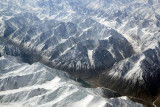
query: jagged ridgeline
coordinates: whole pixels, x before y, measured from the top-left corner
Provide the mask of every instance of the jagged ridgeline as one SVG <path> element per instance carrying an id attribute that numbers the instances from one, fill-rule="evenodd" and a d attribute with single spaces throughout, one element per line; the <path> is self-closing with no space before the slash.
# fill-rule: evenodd
<path id="1" fill-rule="evenodd" d="M 40 0 L 36 1 L 28 0 L 1 0 L 0 5 L 0 41 L 1 43 L 0 56 L 7 55 L 17 56 L 25 62 L 31 64 L 35 62 L 40 62 L 50 67 L 68 72 L 74 77 L 89 81 L 94 86 L 103 86 L 119 93 L 119 94 L 134 97 L 147 102 L 148 100 L 150 104 L 157 98 L 159 92 L 160 52 L 160 6 L 160 0 L 86 0 Z M 96 81 L 98 77 L 99 81 Z"/>
<path id="2" fill-rule="evenodd" d="M 84 23 L 75 24 L 71 22 L 59 22 L 55 20 L 40 21 L 35 15 L 28 13 L 23 13 L 25 14 L 15 15 L 15 17 L 9 19 L 4 22 L 5 24 L 4 38 L 9 38 L 10 42 L 30 54 L 26 51 L 30 51 L 30 53 L 38 55 L 42 57 L 44 56 L 49 61 L 44 62 L 47 63 L 51 66 L 58 69 L 65 70 L 79 76 L 80 77 L 86 75 L 85 72 L 86 70 L 88 74 L 94 75 L 103 70 L 111 68 L 115 62 L 117 62 L 125 58 L 132 56 L 134 52 L 132 47 L 130 43 L 119 33 L 113 29 L 106 27 L 91 19 L 85 19 Z M 83 25 L 87 25 L 88 22 L 93 22 L 86 27 Z M 31 57 L 36 60 L 32 60 L 33 62 L 37 61 L 37 58 Z M 43 62 L 43 57 L 38 59 Z"/>

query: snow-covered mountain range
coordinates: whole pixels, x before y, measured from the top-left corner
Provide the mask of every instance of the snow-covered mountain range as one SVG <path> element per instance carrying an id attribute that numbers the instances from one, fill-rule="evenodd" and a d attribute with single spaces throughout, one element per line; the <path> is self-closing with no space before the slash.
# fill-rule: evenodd
<path id="1" fill-rule="evenodd" d="M 38 62 L 31 65 L 24 63 L 22 63 L 20 59 L 15 58 L 17 57 L 6 56 L 7 55 L 0 57 L 0 65 L 1 63 L 0 72 L 0 106 L 3 107 L 12 107 L 16 106 L 17 107 L 50 107 L 106 107 L 104 106 L 111 107 L 119 107 L 120 105 L 124 107 L 130 107 L 134 105 L 134 106 L 139 107 L 144 107 L 143 105 L 136 103 L 132 101 L 128 98 L 127 97 L 111 98 L 111 99 L 103 97 L 103 90 L 100 88 L 90 89 L 92 88 L 83 88 L 80 83 L 73 81 L 71 77 L 66 73 L 65 72 L 52 69 Z"/>
<path id="2" fill-rule="evenodd" d="M 119 93 L 119 94 L 142 99 L 151 103 L 155 101 L 160 92 L 159 91 L 160 87 L 159 83 L 160 73 L 160 25 L 160 0 L 86 0 L 35 0 L 37 1 L 29 0 L 0 0 L 0 43 L 0 56 L 6 55 L 10 55 L 18 57 L 24 61 L 22 62 L 27 62 L 31 64 L 37 62 L 37 61 L 55 69 L 63 70 L 69 73 L 74 77 L 88 80 L 91 78 L 96 84 L 101 83 L 101 85 L 106 87 Z M 100 73 L 99 81 L 95 80 Z"/>
<path id="3" fill-rule="evenodd" d="M 160 84 L 159 86 L 160 76 L 160 43 L 159 46 L 154 49 L 149 49 L 143 52 L 126 59 L 119 62 L 114 65 L 110 71 L 106 72 L 103 73 L 101 79 L 102 84 L 106 87 L 112 89 L 117 92 L 122 93 L 129 96 L 134 96 L 140 98 L 144 100 L 153 102 L 156 98 L 159 93 Z M 121 87 L 122 88 L 117 88 L 117 87 Z"/>

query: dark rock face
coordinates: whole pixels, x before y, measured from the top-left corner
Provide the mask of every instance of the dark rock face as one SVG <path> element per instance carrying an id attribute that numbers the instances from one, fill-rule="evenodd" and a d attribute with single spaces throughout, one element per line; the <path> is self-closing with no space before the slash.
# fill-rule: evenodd
<path id="1" fill-rule="evenodd" d="M 5 25 L 6 25 L 4 33 L 4 37 L 7 37 L 11 34 L 16 30 L 16 27 L 15 27 L 10 23 L 6 21 Z"/>
<path id="2" fill-rule="evenodd" d="M 102 49 L 100 45 L 96 50 L 94 56 L 95 62 L 94 60 L 95 66 L 95 67 L 101 69 L 99 68 L 103 69 L 101 68 L 105 69 L 106 67 L 109 68 L 114 64 L 115 60 L 112 56 L 112 54 L 107 50 L 103 48 Z"/>
<path id="3" fill-rule="evenodd" d="M 148 4 L 153 5 L 153 0 L 148 0 Z"/>
<path id="4" fill-rule="evenodd" d="M 73 71 L 80 70 L 78 71 L 92 70 L 96 69 L 97 71 L 95 72 L 98 72 L 102 70 L 111 68 L 115 62 L 117 62 L 121 60 L 125 57 L 128 57 L 132 55 L 133 54 L 133 50 L 131 46 L 129 45 L 125 45 L 129 43 L 125 40 L 125 39 L 121 41 L 122 40 L 115 39 L 114 35 L 113 37 L 110 37 L 109 40 L 100 40 L 97 42 L 93 40 L 89 40 L 80 42 L 75 46 L 74 46 L 68 51 L 63 55 L 56 58 L 55 61 L 56 62 L 55 66 L 61 69 L 61 66 L 63 70 L 67 70 L 68 69 L 68 65 L 73 66 Z M 89 55 L 88 51 L 91 50 L 92 50 L 92 57 L 94 65 L 90 62 Z M 113 47 L 110 52 L 109 49 L 112 45 Z M 118 44 L 119 44 L 119 46 L 115 46 Z M 124 47 L 126 48 L 121 48 L 119 47 Z M 55 55 L 59 55 L 57 54 L 52 54 Z M 69 69 L 68 71 L 70 71 Z"/>
<path id="5" fill-rule="evenodd" d="M 160 16 L 157 10 L 159 10 L 159 5 L 157 0 L 146 0 L 148 1 L 140 0 L 97 0 L 87 0 L 87 2 L 84 0 L 41 0 L 35 1 L 27 0 L 20 1 L 8 0 L 6 3 L 4 3 L 0 3 L 0 26 L 0 35 L 11 42 L 9 46 L 5 44 L 3 52 L 0 52 L 1 57 L 4 53 L 8 55 L 19 56 L 30 63 L 39 61 L 51 67 L 69 72 L 69 73 L 78 78 L 84 77 L 88 79 L 93 76 L 96 76 L 106 70 L 102 75 L 100 79 L 101 84 L 122 94 L 125 95 L 143 98 L 149 100 L 154 99 L 159 88 L 158 82 L 159 80 L 159 70 L 160 62 L 159 55 L 160 57 L 159 46 L 155 48 L 154 47 L 160 39 L 159 32 L 160 20 Z M 154 49 L 148 49 L 153 47 Z M 134 53 L 133 47 L 135 51 Z"/>
<path id="6" fill-rule="evenodd" d="M 156 24 L 157 27 L 160 27 L 160 21 L 157 21 Z"/>
<path id="7" fill-rule="evenodd" d="M 156 19 L 160 21 L 160 15 L 158 14 L 155 15 Z"/>
<path id="8" fill-rule="evenodd" d="M 1 47 L 0 52 L 0 57 L 6 55 L 18 57 L 24 62 L 27 63 L 32 63 L 30 60 L 31 57 L 32 59 L 32 55 L 29 54 L 24 52 L 24 51 L 18 48 L 13 45 L 10 44 L 10 45 L 3 41 L 4 42 L 0 41 L 0 49 Z M 0 39 L 2 39 L 1 37 Z"/>
<path id="9" fill-rule="evenodd" d="M 22 54 L 22 53 L 19 49 L 12 45 L 8 45 L 0 42 L 1 51 L 0 52 L 1 56 L 4 55 L 18 56 L 21 56 Z"/>
<path id="10" fill-rule="evenodd" d="M 154 48 L 156 49 L 150 49 L 140 54 L 134 56 L 125 60 L 118 62 L 120 63 L 115 64 L 111 70 L 106 72 L 101 75 L 100 81 L 104 86 L 109 88 L 123 95 L 126 95 L 140 98 L 142 100 L 150 101 L 150 102 L 154 101 L 159 91 L 160 85 L 159 86 L 160 76 L 160 61 L 159 59 L 160 55 L 160 51 L 159 47 Z"/>
<path id="11" fill-rule="evenodd" d="M 144 20 L 142 24 L 142 27 L 145 28 L 149 26 L 149 21 L 148 20 Z"/>
<path id="12" fill-rule="evenodd" d="M 6 35 L 5 38 L 9 36 L 13 39 L 13 43 L 15 38 L 19 41 L 18 45 L 23 49 L 37 52 L 40 55 L 48 57 L 49 62 L 52 67 L 63 70 L 76 73 L 76 75 L 79 75 L 78 71 L 79 72 L 85 71 L 84 72 L 88 71 L 88 73 L 83 75 L 93 74 L 95 75 L 99 72 L 105 69 L 110 69 L 114 63 L 119 61 L 125 58 L 132 56 L 134 53 L 133 49 L 129 42 L 119 33 L 113 29 L 109 29 L 93 20 L 88 18 L 84 21 L 76 24 L 71 22 L 59 22 L 55 20 L 51 20 L 41 21 L 34 15 L 27 13 L 22 15 L 18 15 L 6 21 L 6 22 L 10 24 L 6 24 L 6 32 L 11 29 L 15 29 L 16 25 L 16 31 L 13 31 Z M 36 58 L 32 58 L 34 59 L 39 60 Z M 116 14 L 120 14 L 119 12 Z"/>

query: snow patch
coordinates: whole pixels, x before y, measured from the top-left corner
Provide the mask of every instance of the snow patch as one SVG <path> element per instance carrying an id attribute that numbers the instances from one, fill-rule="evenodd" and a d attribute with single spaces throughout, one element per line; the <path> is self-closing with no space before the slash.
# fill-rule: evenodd
<path id="1" fill-rule="evenodd" d="M 95 64 L 94 63 L 93 54 L 94 50 L 88 50 L 88 57 L 90 61 L 91 66 L 95 67 L 94 66 Z"/>

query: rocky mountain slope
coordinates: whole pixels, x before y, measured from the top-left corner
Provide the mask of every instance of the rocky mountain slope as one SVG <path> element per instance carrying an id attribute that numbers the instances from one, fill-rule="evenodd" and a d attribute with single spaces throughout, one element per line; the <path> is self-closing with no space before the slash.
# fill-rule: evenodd
<path id="1" fill-rule="evenodd" d="M 8 38 L 15 43 L 28 50 L 40 52 L 43 57 L 44 55 L 46 60 L 49 60 L 50 64 L 56 68 L 61 69 L 66 69 L 75 71 L 76 70 L 96 70 L 96 68 L 108 69 L 112 67 L 114 63 L 131 56 L 134 54 L 134 50 L 137 53 L 142 52 L 150 48 L 154 48 L 157 44 L 160 38 L 159 31 L 159 2 L 158 0 L 149 0 L 147 1 L 143 0 L 137 1 L 133 0 L 111 1 L 97 0 L 95 1 L 87 0 L 87 2 L 71 0 L 63 0 L 59 1 L 53 0 L 43 0 L 35 1 L 25 0 L 21 1 L 17 0 L 9 0 L 6 2 L 1 2 L 1 28 L 1 34 L 4 38 Z M 104 52 L 95 53 L 98 51 L 102 51 Z M 103 49 L 99 49 L 99 47 L 103 47 Z M 71 53 L 73 57 L 69 57 Z M 108 65 L 107 62 L 112 62 Z M 87 44 L 83 46 L 80 44 Z M 98 56 L 105 56 L 101 58 Z M 90 43 L 91 40 L 94 43 Z M 89 45 L 88 47 L 87 42 Z"/>
<path id="2" fill-rule="evenodd" d="M 130 96 L 132 96 L 143 99 L 145 101 L 147 101 L 154 102 L 158 96 L 157 96 L 159 93 L 160 84 L 159 86 L 160 76 L 160 59 L 159 61 L 160 55 L 160 45 L 154 49 L 149 49 L 143 52 L 131 57 L 121 61 L 120 62 L 115 64 L 111 70 L 102 74 L 101 80 L 101 84 L 105 85 L 105 87 L 107 87 L 116 91 L 117 92 Z M 121 87 L 122 88 L 117 88 L 117 87 Z"/>
<path id="3" fill-rule="evenodd" d="M 109 69 L 114 63 L 131 56 L 134 52 L 132 47 L 130 43 L 119 33 L 115 30 L 111 28 L 105 26 L 93 19 L 88 16 L 77 14 L 81 11 L 79 9 L 75 9 L 74 5 L 75 1 L 53 1 L 49 0 L 44 2 L 40 1 L 32 2 L 33 4 L 31 6 L 30 1 L 23 1 L 23 3 L 16 1 L 9 1 L 10 5 L 7 9 L 7 4 L 1 3 L 3 9 L 1 13 L 2 19 L 2 24 L 1 26 L 4 31 L 1 36 L 7 38 L 20 47 L 32 51 L 38 51 L 41 55 L 46 57 L 44 58 L 55 68 L 71 71 L 88 71 L 92 70 L 95 72 L 99 72 L 95 69 L 100 69 L 104 70 L 105 68 Z M 79 16 L 68 21 L 60 18 L 61 17 L 69 12 L 70 12 L 71 16 L 69 17 L 74 17 L 74 14 L 70 11 L 76 11 L 75 14 Z M 56 12 L 62 11 L 62 13 L 56 17 L 53 17 Z M 34 6 L 38 9 L 36 10 L 31 10 L 35 8 L 31 7 Z M 43 5 L 47 5 L 46 9 L 43 8 Z M 55 2 L 59 5 L 53 6 Z M 42 19 L 41 15 L 46 16 Z M 29 8 L 30 12 L 27 12 Z M 49 12 L 43 12 L 46 10 Z M 120 48 L 124 46 L 126 48 Z M 102 55 L 104 57 L 98 57 Z M 110 63 L 107 63 L 108 59 Z M 23 7 L 20 5 L 24 5 Z"/>
<path id="4" fill-rule="evenodd" d="M 17 55 L 24 56 L 22 59 L 27 56 L 27 62 L 32 63 L 39 61 L 46 65 L 56 69 L 63 70 L 69 73 L 76 78 L 89 79 L 92 77 L 97 77 L 98 74 L 101 74 L 99 83 L 104 86 L 121 94 L 147 101 L 151 103 L 156 99 L 159 93 L 159 89 L 160 53 L 160 49 L 159 45 L 160 41 L 160 7 L 159 9 L 160 1 L 158 0 L 86 0 L 38 0 L 34 1 L 30 0 L 1 0 L 0 5 L 0 36 L 5 42 L 7 48 L 7 44 L 13 45 L 16 49 Z M 9 54 L 15 53 L 9 47 Z M 92 83 L 97 82 L 97 79 Z M 105 70 L 105 72 L 100 73 Z"/>
<path id="5" fill-rule="evenodd" d="M 31 65 L 24 63 L 22 63 L 19 58 L 18 60 L 16 57 L 6 56 L 7 55 L 0 57 L 0 61 L 1 65 L 0 70 L 0 106 L 3 107 L 9 106 L 10 107 L 16 106 L 17 107 L 26 107 L 30 106 L 35 107 L 54 107 L 76 107 L 106 107 L 104 106 L 111 107 L 119 107 L 120 105 L 124 107 L 130 107 L 133 105 L 137 107 L 143 107 L 143 105 L 136 103 L 135 103 L 126 97 L 122 97 L 109 99 L 103 97 L 103 90 L 100 88 L 93 89 L 87 88 L 83 88 L 80 83 L 73 81 L 71 76 L 64 72 L 49 68 L 44 65 L 40 63 L 35 63 Z"/>

